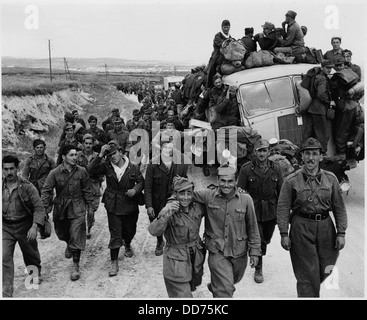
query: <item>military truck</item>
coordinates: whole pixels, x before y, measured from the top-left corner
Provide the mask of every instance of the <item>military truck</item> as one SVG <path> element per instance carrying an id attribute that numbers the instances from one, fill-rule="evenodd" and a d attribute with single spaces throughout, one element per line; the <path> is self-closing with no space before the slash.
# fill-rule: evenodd
<path id="1" fill-rule="evenodd" d="M 304 128 L 303 119 L 301 114 L 296 114 L 295 110 L 300 104 L 300 98 L 297 89 L 297 85 L 302 81 L 302 75 L 306 74 L 308 70 L 315 66 L 310 64 L 279 64 L 277 65 L 247 69 L 223 77 L 224 84 L 229 86 L 236 87 L 237 93 L 237 97 L 241 119 L 241 126 L 257 131 L 263 139 L 280 141 L 283 140 L 290 141 L 299 147 L 302 141 L 302 132 Z M 344 191 L 348 191 L 350 187 L 349 181 L 345 171 L 355 168 L 358 162 L 352 158 L 341 161 L 333 161 L 333 157 L 335 153 L 335 143 L 332 137 L 331 121 L 329 124 L 330 136 L 328 147 L 328 155 L 329 161 L 322 161 L 322 167 L 335 173 Z M 207 177 L 200 176 L 201 172 L 196 168 L 190 168 L 196 176 L 195 181 L 199 175 L 202 184 L 213 183 L 213 180 L 209 181 Z"/>

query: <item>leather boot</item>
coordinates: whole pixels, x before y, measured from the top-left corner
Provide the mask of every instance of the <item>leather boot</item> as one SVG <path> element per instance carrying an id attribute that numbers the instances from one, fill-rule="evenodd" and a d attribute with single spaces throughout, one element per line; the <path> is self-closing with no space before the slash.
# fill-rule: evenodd
<path id="1" fill-rule="evenodd" d="M 257 283 L 262 283 L 264 281 L 262 269 L 262 265 L 259 265 L 255 267 L 254 281 Z"/>
<path id="2" fill-rule="evenodd" d="M 129 258 L 133 257 L 133 252 L 132 248 L 130 244 L 125 244 L 125 251 L 124 256 Z"/>
<path id="3" fill-rule="evenodd" d="M 70 248 L 69 245 L 67 245 L 65 251 L 65 258 L 69 259 L 72 258 L 72 253 Z"/>
<path id="4" fill-rule="evenodd" d="M 118 264 L 118 260 L 111 260 L 110 268 L 109 273 L 109 275 L 110 277 L 118 275 L 117 274 L 119 269 Z"/>
<path id="5" fill-rule="evenodd" d="M 80 278 L 79 263 L 77 262 L 73 262 L 72 270 L 71 272 L 70 279 L 73 281 L 75 281 L 79 279 Z"/>

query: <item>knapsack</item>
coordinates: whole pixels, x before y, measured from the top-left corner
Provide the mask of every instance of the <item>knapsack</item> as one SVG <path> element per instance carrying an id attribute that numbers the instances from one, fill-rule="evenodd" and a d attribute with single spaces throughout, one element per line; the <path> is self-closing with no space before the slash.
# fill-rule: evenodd
<path id="1" fill-rule="evenodd" d="M 321 67 L 313 67 L 304 75 L 302 75 L 302 80 L 300 85 L 309 91 L 312 98 L 314 98 L 316 95 L 317 94 L 315 86 L 315 79 L 317 75 L 321 73 L 322 69 Z"/>

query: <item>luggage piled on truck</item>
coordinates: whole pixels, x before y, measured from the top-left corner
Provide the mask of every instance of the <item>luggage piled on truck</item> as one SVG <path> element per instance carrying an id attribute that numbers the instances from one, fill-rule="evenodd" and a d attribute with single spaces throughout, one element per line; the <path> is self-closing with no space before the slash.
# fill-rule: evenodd
<path id="1" fill-rule="evenodd" d="M 262 67 L 267 66 L 274 65 L 274 59 L 275 55 L 271 51 L 265 50 L 260 50 L 256 52 L 252 52 L 248 57 L 245 62 L 245 68 L 248 69 L 258 67 Z"/>

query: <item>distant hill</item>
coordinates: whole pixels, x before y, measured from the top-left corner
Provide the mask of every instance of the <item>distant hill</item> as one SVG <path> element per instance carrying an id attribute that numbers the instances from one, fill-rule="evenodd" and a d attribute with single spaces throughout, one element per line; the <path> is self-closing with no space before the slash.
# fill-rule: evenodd
<path id="1" fill-rule="evenodd" d="M 189 71 L 198 64 L 188 61 L 150 61 L 134 60 L 111 58 L 66 58 L 67 63 L 70 71 L 79 71 L 94 72 L 105 71 L 107 64 L 107 70 L 110 72 L 129 72 L 131 71 L 140 72 L 154 71 L 158 72 L 167 71 Z M 49 59 L 35 59 L 10 57 L 6 56 L 2 58 L 2 68 L 8 67 L 29 68 L 49 68 Z M 64 70 L 64 58 L 56 57 L 51 60 L 52 69 Z"/>

